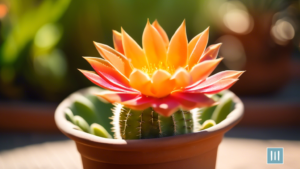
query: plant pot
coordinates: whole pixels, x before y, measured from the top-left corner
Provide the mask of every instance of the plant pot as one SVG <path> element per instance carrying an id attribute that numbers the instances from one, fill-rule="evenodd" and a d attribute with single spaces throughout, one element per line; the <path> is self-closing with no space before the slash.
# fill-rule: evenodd
<path id="1" fill-rule="evenodd" d="M 225 133 L 240 121 L 243 115 L 243 105 L 239 98 L 234 96 L 235 108 L 227 117 L 227 118 L 215 126 L 199 132 L 188 134 L 169 137 L 151 139 L 133 140 L 107 139 L 73 129 L 76 127 L 73 124 L 66 120 L 64 113 L 65 108 L 69 107 L 73 101 L 77 93 L 85 94 L 92 91 L 88 87 L 87 89 L 83 89 L 71 95 L 60 104 L 56 110 L 55 115 L 55 120 L 58 127 L 64 134 L 75 141 L 78 150 L 81 155 L 83 166 L 86 169 L 104 168 L 115 169 L 133 169 L 147 168 L 152 169 L 167 169 L 165 168 L 180 169 L 185 168 L 192 169 L 196 168 L 211 169 L 215 168 L 218 147 Z"/>

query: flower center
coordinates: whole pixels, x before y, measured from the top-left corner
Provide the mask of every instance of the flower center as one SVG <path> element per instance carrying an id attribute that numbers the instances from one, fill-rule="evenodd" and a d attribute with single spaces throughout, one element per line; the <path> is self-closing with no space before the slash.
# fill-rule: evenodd
<path id="1" fill-rule="evenodd" d="M 171 65 L 171 66 L 165 63 L 159 62 L 161 63 L 157 64 L 149 63 L 149 65 L 144 66 L 142 69 L 143 72 L 147 74 L 148 74 L 149 77 L 153 77 L 152 76 L 155 71 L 161 69 L 159 70 L 164 70 L 168 72 L 172 75 L 175 71 L 175 69 L 173 65 Z"/>

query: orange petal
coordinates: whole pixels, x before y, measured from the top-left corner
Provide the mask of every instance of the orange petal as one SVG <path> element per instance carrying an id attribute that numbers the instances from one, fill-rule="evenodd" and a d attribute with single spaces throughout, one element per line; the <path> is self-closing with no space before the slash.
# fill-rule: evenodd
<path id="1" fill-rule="evenodd" d="M 151 80 L 148 75 L 141 71 L 142 70 L 134 69 L 129 78 L 130 83 L 131 87 L 138 90 L 145 95 L 150 96 L 152 96 L 153 95 L 151 91 Z"/>
<path id="2" fill-rule="evenodd" d="M 192 41 L 193 43 L 190 43 L 189 46 L 189 51 L 191 51 L 191 55 L 190 53 L 189 58 L 188 64 L 191 69 L 195 64 L 197 64 L 199 59 L 202 55 L 203 54 L 208 42 L 209 32 L 209 28 L 207 28 L 207 29 L 203 31 L 199 37 L 199 38 L 193 49 L 192 48 L 194 44 L 193 40 Z"/>
<path id="3" fill-rule="evenodd" d="M 220 59 L 206 61 L 199 63 L 192 68 L 190 72 L 191 76 L 192 76 L 193 82 L 194 83 L 200 80 L 207 78 L 217 66 L 220 62 L 222 59 L 223 58 L 218 58 Z"/>
<path id="4" fill-rule="evenodd" d="M 117 92 L 107 91 L 103 91 L 105 92 L 102 92 L 95 95 L 98 96 L 106 100 L 111 103 L 119 103 L 131 100 L 138 97 L 141 94 L 137 93 Z"/>
<path id="5" fill-rule="evenodd" d="M 188 43 L 186 33 L 186 28 L 185 21 L 183 21 L 183 22 L 179 28 L 177 30 L 173 36 L 170 42 L 167 54 L 167 63 L 171 66 L 172 66 L 176 69 L 179 67 L 185 67 L 187 63 L 187 45 Z"/>
<path id="6" fill-rule="evenodd" d="M 96 72 L 97 74 L 101 75 L 109 81 L 121 87 L 131 88 L 129 84 L 129 79 L 122 74 L 118 71 L 107 61 L 100 58 L 92 57 L 84 57 L 90 64 Z"/>
<path id="7" fill-rule="evenodd" d="M 129 76 L 132 71 L 132 69 L 128 60 L 120 53 L 116 51 L 110 47 L 106 45 L 99 43 L 94 42 L 94 44 L 96 47 L 101 56 L 107 60 L 119 71 L 124 75 L 127 77 L 129 77 Z"/>
<path id="8" fill-rule="evenodd" d="M 208 60 L 212 60 L 216 58 L 219 52 L 219 50 L 222 44 L 220 43 L 218 44 L 210 45 L 205 51 L 204 53 L 199 60 L 198 63 Z"/>
<path id="9" fill-rule="evenodd" d="M 144 52 L 138 44 L 122 29 L 121 30 L 122 34 L 122 38 L 125 55 L 130 61 L 134 67 L 138 69 L 142 69 L 143 67 L 147 66 L 147 62 L 146 57 Z"/>
<path id="10" fill-rule="evenodd" d="M 170 80 L 171 76 L 172 75 L 168 72 L 164 70 L 158 70 L 154 72 L 152 78 L 152 93 L 153 93 L 155 97 L 160 98 L 166 96 L 172 92 L 175 86 L 175 82 L 172 80 Z"/>
<path id="11" fill-rule="evenodd" d="M 152 24 L 152 25 L 158 32 L 161 36 L 165 44 L 165 46 L 167 49 L 169 44 L 169 40 L 168 36 L 164 30 L 159 24 L 157 20 L 155 20 Z"/>
<path id="12" fill-rule="evenodd" d="M 191 40 L 188 44 L 188 56 L 189 58 L 194 49 L 200 37 L 202 36 L 203 32 L 200 33 Z"/>
<path id="13" fill-rule="evenodd" d="M 124 92 L 133 92 L 129 90 L 126 90 L 117 86 L 116 86 L 113 84 L 112 84 L 95 73 L 96 72 L 83 70 L 77 69 L 86 76 L 90 81 L 99 86 L 103 88 L 115 91 Z"/>
<path id="14" fill-rule="evenodd" d="M 122 34 L 114 30 L 113 31 L 113 41 L 115 50 L 119 52 L 124 55 L 124 51 L 122 41 Z"/>
<path id="15" fill-rule="evenodd" d="M 174 79 L 176 83 L 176 87 L 177 89 L 183 87 L 185 87 L 191 84 L 192 80 L 192 79 L 191 75 L 187 72 L 187 70 L 183 68 L 180 68 L 176 70 L 176 71 L 171 78 L 171 80 Z"/>
<path id="16" fill-rule="evenodd" d="M 149 22 L 149 19 L 145 28 L 145 30 L 144 28 L 142 43 L 143 41 L 143 48 L 147 57 L 148 63 L 151 64 L 155 65 L 159 65 L 160 61 L 161 63 L 165 63 L 167 50 L 165 46 L 165 43 L 162 37 L 159 33 Z"/>

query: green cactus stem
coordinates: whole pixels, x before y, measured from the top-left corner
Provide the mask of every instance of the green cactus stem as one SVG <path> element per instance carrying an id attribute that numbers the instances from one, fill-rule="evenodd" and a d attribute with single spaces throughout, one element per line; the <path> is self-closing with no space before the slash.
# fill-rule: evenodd
<path id="1" fill-rule="evenodd" d="M 66 111 L 64 111 L 66 119 L 72 123 L 74 123 L 74 116 L 72 112 L 68 107 L 67 109 L 64 110 Z"/>
<path id="2" fill-rule="evenodd" d="M 146 139 L 164 137 L 179 135 L 189 133 L 198 132 L 216 125 L 226 118 L 227 116 L 234 108 L 233 93 L 223 92 L 222 93 L 211 96 L 216 101 L 220 103 L 215 106 L 187 111 L 182 110 L 180 109 L 168 117 L 160 115 L 154 111 L 151 107 L 144 110 L 133 110 L 125 107 L 119 104 L 114 105 L 112 109 L 112 121 L 109 125 L 109 120 L 104 120 L 103 116 L 107 119 L 107 117 L 110 113 L 102 112 L 108 110 L 104 109 L 100 109 L 104 107 L 110 108 L 95 97 L 90 95 L 87 96 L 79 95 L 70 107 L 65 109 L 65 115 L 66 119 L 77 126 L 77 129 L 94 135 L 106 138 L 112 138 L 112 134 L 114 134 L 114 138 L 119 139 Z M 109 130 L 110 126 L 112 126 L 112 130 Z"/>
<path id="3" fill-rule="evenodd" d="M 155 138 L 159 137 L 160 132 L 158 124 L 158 114 L 154 112 L 152 108 L 149 108 L 142 111 L 141 128 L 141 137 L 142 139 L 151 138 Z"/>
<path id="4" fill-rule="evenodd" d="M 72 105 L 71 105 L 70 109 L 72 110 L 73 114 L 81 117 L 90 125 L 95 122 L 99 122 L 98 121 L 94 121 L 98 119 L 95 108 L 94 104 L 88 99 L 86 97 L 79 95 L 76 98 L 76 99 Z"/>
<path id="5" fill-rule="evenodd" d="M 85 132 L 90 133 L 94 135 L 106 138 L 112 138 L 112 137 L 107 131 L 104 127 L 96 123 L 93 123 L 90 127 L 89 125 L 81 116 L 77 115 L 74 116 L 74 115 L 71 109 L 67 108 L 66 108 L 64 112 L 65 112 L 66 119 L 78 127 L 77 129 Z"/>
<path id="6" fill-rule="evenodd" d="M 93 123 L 90 127 L 90 132 L 91 134 L 105 138 L 112 138 L 112 136 L 106 131 L 104 127 L 96 123 Z"/>
<path id="7" fill-rule="evenodd" d="M 120 139 L 145 139 L 163 137 L 171 136 L 189 133 L 193 133 L 193 117 L 191 111 L 185 111 L 179 110 L 169 117 L 166 117 L 158 114 L 151 108 L 140 111 L 129 109 L 121 105 L 117 105 L 113 110 L 114 116 L 112 117 L 114 126 L 113 130 L 115 133 L 115 138 Z"/>
<path id="8" fill-rule="evenodd" d="M 179 110 L 175 112 L 171 117 L 173 118 L 174 124 L 175 135 L 179 135 L 187 133 L 187 127 L 185 118 L 184 113 L 182 110 Z"/>
<path id="9" fill-rule="evenodd" d="M 203 130 L 211 127 L 216 125 L 215 121 L 210 119 L 211 120 L 206 120 L 203 124 L 201 130 Z"/>
<path id="10" fill-rule="evenodd" d="M 158 125 L 160 132 L 159 136 L 162 137 L 166 137 L 175 135 L 175 128 L 174 130 L 175 125 L 172 117 L 173 116 L 167 117 L 161 115 L 158 115 Z"/>
<path id="11" fill-rule="evenodd" d="M 89 133 L 90 131 L 88 123 L 81 117 L 77 115 L 75 116 L 74 117 L 74 124 L 78 126 L 82 131 L 87 132 Z"/>
<path id="12" fill-rule="evenodd" d="M 141 139 L 141 125 L 142 121 L 141 115 L 142 117 L 142 111 L 135 110 L 129 109 L 130 110 L 126 112 L 127 115 L 124 128 L 124 139 Z"/>
<path id="13" fill-rule="evenodd" d="M 200 111 L 200 117 L 199 115 L 200 120 L 199 121 L 201 125 L 206 121 L 210 119 L 211 119 L 212 115 L 215 110 L 217 106 L 210 106 L 212 107 L 202 108 Z"/>
<path id="14" fill-rule="evenodd" d="M 186 125 L 187 134 L 188 133 L 193 133 L 194 126 L 193 115 L 191 111 L 183 111 L 185 119 Z"/>
<path id="15" fill-rule="evenodd" d="M 215 121 L 216 123 L 217 124 L 224 120 L 227 116 L 233 109 L 234 108 L 234 104 L 232 98 L 233 98 L 233 94 L 231 93 L 227 93 L 222 96 L 222 97 L 219 101 L 219 103 L 212 114 L 211 119 Z"/>

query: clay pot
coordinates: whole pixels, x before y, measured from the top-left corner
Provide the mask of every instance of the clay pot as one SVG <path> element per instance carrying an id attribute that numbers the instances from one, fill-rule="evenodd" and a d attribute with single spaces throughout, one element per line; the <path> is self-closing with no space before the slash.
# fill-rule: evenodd
<path id="1" fill-rule="evenodd" d="M 167 169 L 165 168 L 180 169 L 184 168 L 193 169 L 211 169 L 215 168 L 218 147 L 225 133 L 239 122 L 243 115 L 243 105 L 239 98 L 235 96 L 234 101 L 236 104 L 235 109 L 229 114 L 227 118 L 215 126 L 202 131 L 201 132 L 175 136 L 162 138 L 135 140 L 128 140 L 108 139 L 99 137 L 80 131 L 74 129 L 75 126 L 65 119 L 64 110 L 73 102 L 74 94 L 64 100 L 57 108 L 55 114 L 55 120 L 58 127 L 64 134 L 75 141 L 78 150 L 81 155 L 83 166 L 86 169 L 94 169 L 98 168 L 105 169 L 139 169 L 143 168 L 154 169 Z M 90 90 L 84 89 L 79 91 L 79 93 L 85 93 Z"/>

